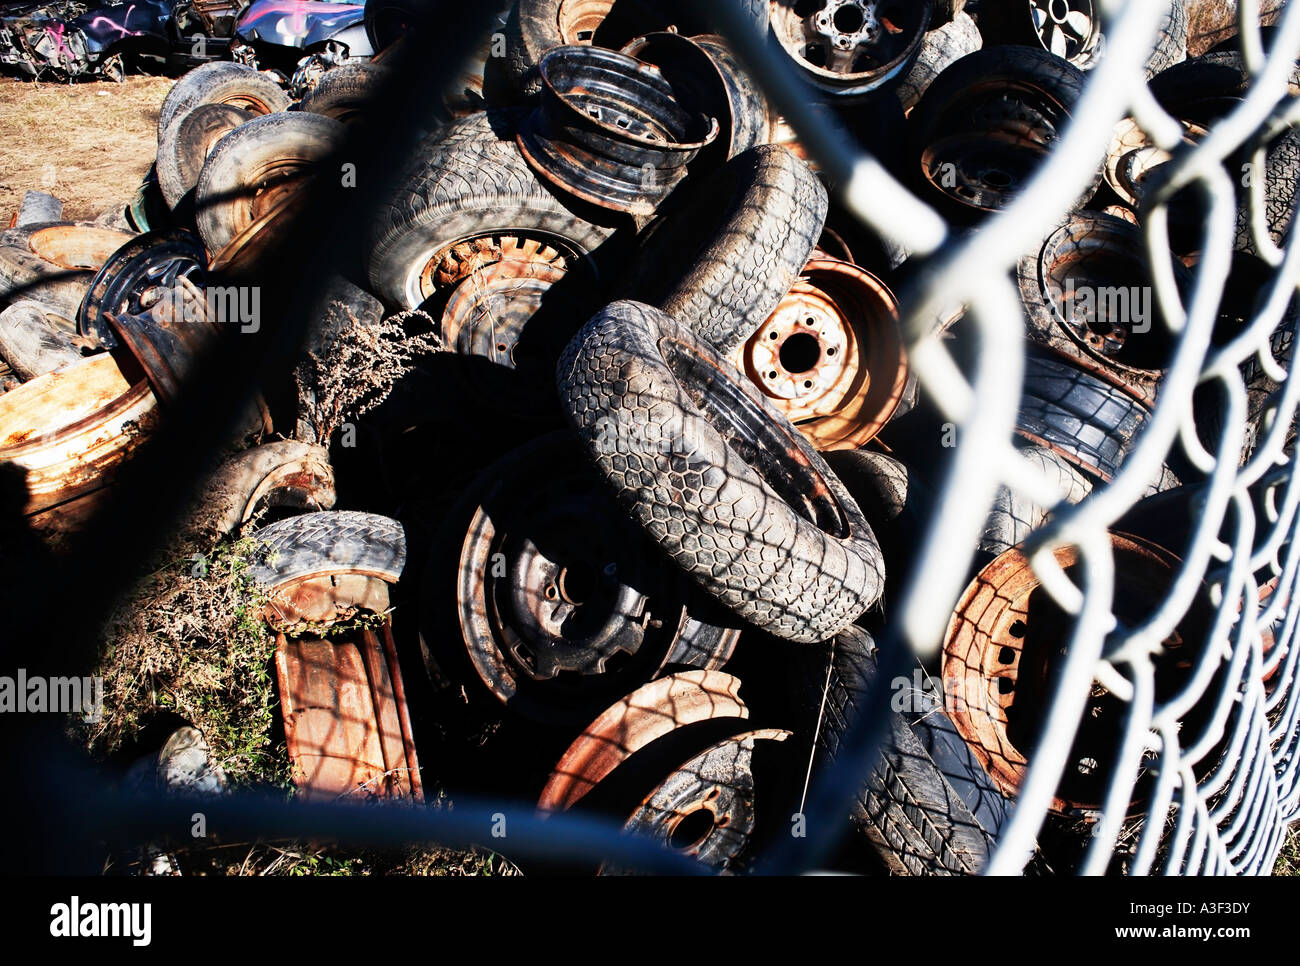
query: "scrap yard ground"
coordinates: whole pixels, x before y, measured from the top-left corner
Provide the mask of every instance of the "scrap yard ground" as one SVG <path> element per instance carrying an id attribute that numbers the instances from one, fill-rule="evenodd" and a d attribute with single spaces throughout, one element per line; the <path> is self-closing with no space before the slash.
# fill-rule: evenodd
<path id="1" fill-rule="evenodd" d="M 34 82 L 0 77 L 0 212 L 5 226 L 27 190 L 46 190 L 64 201 L 64 217 L 70 220 L 92 220 L 108 208 L 129 201 L 154 159 L 159 108 L 174 80 L 165 77 L 131 76 L 121 84 Z"/>

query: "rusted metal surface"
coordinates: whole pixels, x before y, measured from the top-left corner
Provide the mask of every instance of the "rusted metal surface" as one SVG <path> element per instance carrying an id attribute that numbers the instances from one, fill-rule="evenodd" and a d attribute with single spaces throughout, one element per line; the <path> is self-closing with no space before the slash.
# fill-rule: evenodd
<path id="1" fill-rule="evenodd" d="M 883 0 L 827 0 L 819 5 L 801 4 L 793 0 L 777 0 L 771 4 L 771 27 L 778 41 L 806 77 L 815 87 L 834 96 L 859 98 L 872 93 L 904 75 L 919 51 L 932 17 L 933 0 Z"/>
<path id="2" fill-rule="evenodd" d="M 292 440 L 278 440 L 249 449 L 226 460 L 215 472 L 205 488 L 205 515 L 211 518 L 216 531 L 222 535 L 235 533 L 256 515 L 268 509 L 285 507 L 309 510 L 325 510 L 333 507 L 337 497 L 328 451 L 323 446 Z"/>
<path id="3" fill-rule="evenodd" d="M 556 765 L 539 798 L 538 807 L 543 811 L 564 811 L 574 806 L 634 753 L 677 729 L 701 722 L 724 718 L 747 719 L 750 712 L 739 696 L 740 679 L 718 671 L 693 670 L 673 674 L 644 685 L 614 704 L 593 721 L 569 747 Z"/>
<path id="4" fill-rule="evenodd" d="M 1056 666 L 1063 660 L 1073 621 L 1049 596 L 1020 548 L 1010 549 L 993 560 L 966 589 L 950 622 L 943 649 L 942 674 L 946 710 L 964 739 L 1002 792 L 1013 797 L 1020 787 L 1049 705 Z M 1071 760 L 1050 805 L 1058 813 L 1076 814 L 1100 809 L 1123 734 L 1124 702 L 1095 682 L 1071 751 Z M 1170 587 L 1181 561 L 1165 549 L 1135 536 L 1110 534 L 1116 569 L 1114 613 L 1123 626 L 1136 627 L 1153 611 Z M 1200 599 L 1153 656 L 1156 700 L 1166 700 L 1188 683 L 1208 633 L 1208 607 Z M 1073 546 L 1055 549 L 1054 558 L 1069 577 L 1077 580 L 1078 554 Z M 1148 781 L 1139 780 L 1132 801 L 1141 800 Z M 1187 717 L 1189 735 L 1196 717 Z"/>
<path id="5" fill-rule="evenodd" d="M 678 90 L 658 70 L 624 54 L 589 46 L 574 45 L 555 48 L 544 56 L 539 66 L 542 83 L 541 104 L 523 123 L 515 139 L 527 161 L 540 176 L 578 198 L 601 207 L 647 217 L 685 176 L 687 165 L 718 136 L 719 122 L 696 106 L 678 100 Z"/>
<path id="6" fill-rule="evenodd" d="M 1148 408 L 1152 407 L 1174 344 L 1152 294 L 1149 270 L 1141 231 L 1129 222 L 1096 212 L 1074 213 L 1046 237 L 1039 249 L 1021 259 L 1018 269 L 1019 286 L 1029 319 L 1028 340 L 1058 353 L 1094 375 L 1127 392 Z M 1184 288 L 1188 287 L 1186 271 L 1176 264 L 1174 274 Z"/>
<path id="7" fill-rule="evenodd" d="M 83 225 L 56 225 L 35 231 L 30 237 L 29 246 L 32 252 L 45 261 L 66 269 L 96 270 L 105 262 L 125 243 L 135 237 L 129 233 L 106 228 Z"/>
<path id="8" fill-rule="evenodd" d="M 298 578 L 275 585 L 263 610 L 263 617 L 273 629 L 292 633 L 312 629 L 321 629 L 353 618 L 362 613 L 383 614 L 389 609 L 388 585 L 383 579 L 370 575 L 355 573 L 332 573 Z"/>
<path id="9" fill-rule="evenodd" d="M 331 799 L 346 797 L 424 800 L 401 676 L 388 623 L 383 624 L 379 636 L 367 628 L 336 640 L 306 639 L 293 640 L 277 634 L 275 658 L 287 744 L 296 786 L 303 797 Z"/>
<path id="10" fill-rule="evenodd" d="M 169 403 L 175 400 L 198 358 L 208 351 L 219 333 L 209 316 L 204 292 L 188 284 L 182 284 L 138 314 L 106 314 L 105 318 L 117 341 L 129 351 L 144 370 L 150 386 L 161 402 Z"/>
<path id="11" fill-rule="evenodd" d="M 174 230 L 154 231 L 128 238 L 102 262 L 81 305 L 77 319 L 78 331 L 84 336 L 96 338 L 105 348 L 117 348 L 117 338 L 105 316 L 143 315 L 156 303 L 175 295 L 183 279 L 201 287 L 206 281 L 206 256 L 201 242 L 188 231 Z"/>
<path id="12" fill-rule="evenodd" d="M 717 137 L 701 154 L 719 163 L 754 145 L 753 131 L 738 130 L 737 121 L 744 122 L 744 91 L 733 76 L 729 82 L 715 56 L 693 40 L 670 31 L 660 31 L 637 37 L 622 48 L 622 52 L 656 68 L 668 83 L 678 101 L 718 120 L 719 129 Z"/>
<path id="13" fill-rule="evenodd" d="M 25 512 L 47 511 L 108 484 L 129 456 L 157 426 L 156 398 L 134 363 L 113 354 L 100 354 L 34 379 L 0 396 L 0 463 L 12 463 L 24 472 L 28 496 Z"/>
<path id="14" fill-rule="evenodd" d="M 281 198 L 274 208 L 263 207 L 259 216 L 243 227 L 225 247 L 211 255 L 209 266 L 211 271 L 231 279 L 257 278 L 258 264 L 282 243 L 285 229 L 286 216 L 292 208 L 293 197 Z"/>
<path id="15" fill-rule="evenodd" d="M 471 514 L 456 566 L 458 628 L 472 668 L 491 693 L 511 710 L 534 720 L 580 724 L 632 685 L 655 675 L 672 659 L 687 660 L 712 670 L 728 660 L 740 631 L 701 623 L 688 612 L 686 586 L 676 573 L 663 571 L 643 535 L 627 522 L 566 434 L 551 434 L 505 458 L 481 481 L 482 497 Z"/>
<path id="16" fill-rule="evenodd" d="M 731 360 L 819 450 L 859 448 L 875 436 L 896 411 L 907 384 L 907 369 L 899 321 L 897 299 L 884 283 L 870 273 L 850 263 L 818 254 L 807 264 L 801 276 L 770 318 L 731 356 Z"/>
<path id="17" fill-rule="evenodd" d="M 625 830 L 654 838 L 670 848 L 694 859 L 715 873 L 741 872 L 759 823 L 760 791 L 754 767 L 756 745 L 785 742 L 793 732 L 777 729 L 760 729 L 725 738 L 679 766 L 644 799 L 625 825 Z M 607 865 L 601 871 L 607 874 L 620 871 Z"/>

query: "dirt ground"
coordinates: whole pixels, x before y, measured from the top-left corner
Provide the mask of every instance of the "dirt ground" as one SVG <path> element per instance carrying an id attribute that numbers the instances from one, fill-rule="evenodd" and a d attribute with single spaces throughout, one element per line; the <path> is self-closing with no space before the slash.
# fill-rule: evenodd
<path id="1" fill-rule="evenodd" d="M 132 76 L 121 84 L 103 83 L 60 84 L 0 78 L 0 224 L 6 224 L 28 189 L 48 191 L 64 201 L 64 218 L 86 221 L 131 198 L 154 159 L 156 148 L 156 126 L 160 105 L 174 81 L 168 77 Z"/>

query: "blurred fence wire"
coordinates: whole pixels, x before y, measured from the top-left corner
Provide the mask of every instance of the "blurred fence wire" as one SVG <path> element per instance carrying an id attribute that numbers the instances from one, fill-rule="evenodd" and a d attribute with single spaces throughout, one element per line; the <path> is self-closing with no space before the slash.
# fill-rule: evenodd
<path id="1" fill-rule="evenodd" d="M 939 215 L 896 180 L 827 115 L 819 112 L 788 59 L 776 56 L 735 5 L 716 4 L 719 27 L 859 219 L 924 264 L 903 302 L 910 366 L 943 415 L 958 426 L 956 453 L 904 598 L 881 644 L 877 699 L 846 753 L 814 783 L 806 805 L 810 837 L 775 847 L 761 868 L 788 873 L 819 867 L 878 742 L 888 682 L 917 656 L 933 659 L 964 587 L 974 548 L 1000 485 L 1054 510 L 1024 549 L 1045 591 L 1074 622 L 1041 737 L 987 873 L 1019 874 L 1066 772 L 1089 695 L 1098 683 L 1124 704 L 1120 753 L 1095 816 L 1083 872 L 1104 873 L 1122 844 L 1135 874 L 1255 874 L 1268 872 L 1300 807 L 1300 708 L 1297 704 L 1296 514 L 1300 490 L 1284 445 L 1300 399 L 1300 381 L 1279 370 L 1269 343 L 1300 283 L 1300 248 L 1294 232 L 1279 249 L 1264 231 L 1263 191 L 1249 192 L 1252 229 L 1271 276 L 1253 319 L 1230 344 L 1214 348 L 1210 338 L 1230 267 L 1236 211 L 1234 183 L 1223 161 L 1300 121 L 1300 104 L 1287 90 L 1300 42 L 1300 4 L 1288 5 L 1265 51 L 1256 0 L 1240 2 L 1241 44 L 1252 84 L 1240 103 L 1196 146 L 1183 145 L 1183 127 L 1150 97 L 1142 71 L 1166 6 L 1146 0 L 1099 0 L 1110 42 L 1053 154 L 1018 199 L 969 238 L 953 238 Z M 309 323 L 313 283 L 348 242 L 335 227 L 363 217 L 414 145 L 429 93 L 443 84 L 490 15 L 443 2 L 416 43 L 409 44 L 377 94 L 375 122 L 339 150 L 366 175 L 358 192 L 323 185 L 303 208 L 270 277 L 266 315 L 280 320 L 276 335 L 224 340 L 175 409 L 174 418 L 123 476 L 113 499 L 64 558 L 30 556 L 9 589 L 25 606 L 6 648 L 15 657 L 22 641 L 52 642 L 40 654 L 22 654 L 32 671 L 89 665 L 98 624 L 166 534 L 227 424 L 269 372 L 287 373 Z M 1130 114 L 1173 159 L 1144 197 L 1141 219 L 1158 302 L 1175 346 L 1152 417 L 1117 476 L 1075 506 L 1061 503 L 1056 485 L 1012 444 L 1025 365 L 1024 310 L 1013 282 L 1017 260 L 1051 229 L 1086 187 L 1118 121 Z M 1139 626 L 1126 626 L 1114 615 L 1117 569 L 1108 529 L 1139 500 L 1179 441 L 1208 478 L 1179 567 L 1166 596 Z M 464 807 L 452 814 L 307 805 L 235 797 L 214 807 L 242 834 L 327 836 L 359 844 L 481 841 L 497 806 Z M 10 761 L 30 775 L 58 766 L 48 783 L 30 782 L 26 810 L 40 822 L 79 821 L 101 832 L 141 838 L 187 809 L 174 802 L 125 803 L 96 795 L 78 802 L 80 819 L 69 818 L 70 786 L 100 780 L 90 769 L 45 755 L 50 731 L 6 714 L 21 751 Z M 536 854 L 604 856 L 665 871 L 683 871 L 681 860 L 617 835 L 616 827 L 570 816 L 544 824 L 516 811 L 519 848 Z M 1209 642 L 1175 694 L 1156 693 L 1153 657 L 1207 587 L 1213 610 Z M 1190 187 L 1206 198 L 1203 251 L 1190 290 L 1177 286 L 1167 234 L 1169 199 Z M 1267 428 L 1244 467 L 1238 458 L 1248 431 L 1241 364 L 1255 357 L 1279 382 Z M 1192 424 L 1192 393 L 1206 383 L 1219 383 L 1229 402 L 1216 450 L 1205 451 Z M 972 372 L 963 372 L 938 336 L 936 322 L 963 308 L 979 345 Z M 58 855 L 31 841 L 31 867 L 60 870 Z M 1057 561 L 1062 546 L 1077 550 L 1077 585 Z M 1194 705 L 1207 723 L 1190 735 L 1181 724 Z M 69 586 L 79 588 L 78 608 L 62 600 Z M 1133 842 L 1132 814 L 1144 816 Z M 165 494 L 151 481 L 169 479 Z"/>
<path id="2" fill-rule="evenodd" d="M 1243 148 L 1255 151 L 1297 117 L 1300 106 L 1287 90 L 1300 46 L 1300 7 L 1288 6 L 1265 53 L 1255 1 L 1239 4 L 1241 43 L 1251 82 L 1243 100 L 1196 146 L 1183 145 L 1183 127 L 1151 98 L 1142 72 L 1167 4 L 1113 0 L 1099 4 L 1108 24 L 1107 57 L 1091 72 L 1073 121 L 1023 194 L 970 238 L 952 243 L 940 219 L 810 106 L 789 66 L 771 58 L 738 16 L 722 11 L 743 57 L 825 169 L 844 185 L 847 203 L 863 223 L 931 262 L 903 303 L 911 366 L 942 412 L 959 427 L 957 453 L 894 630 L 918 655 L 932 658 L 965 582 L 969 558 L 953 549 L 974 545 L 999 485 L 1055 509 L 1026 547 L 1032 567 L 1056 604 L 1074 618 L 1065 661 L 1010 821 L 987 873 L 1019 874 L 1067 769 L 1089 695 L 1098 683 L 1124 702 L 1120 757 L 1095 816 L 1083 872 L 1107 872 L 1134 809 L 1143 816 L 1129 871 L 1136 874 L 1267 874 L 1300 805 L 1297 765 L 1295 550 L 1291 540 L 1300 493 L 1284 444 L 1300 398 L 1300 384 L 1281 371 L 1269 427 L 1245 467 L 1238 460 L 1247 432 L 1241 365 L 1255 357 L 1276 368 L 1269 343 L 1300 283 L 1300 248 L 1294 232 L 1280 251 L 1264 232 L 1262 189 L 1249 194 L 1250 224 L 1273 274 L 1252 320 L 1231 344 L 1214 350 L 1211 335 L 1230 267 L 1236 209 L 1234 185 L 1224 161 Z M 1021 254 L 1043 237 L 1084 189 L 1117 121 L 1130 114 L 1173 159 L 1144 199 L 1141 217 L 1158 303 L 1176 344 L 1154 414 L 1118 476 L 1076 506 L 1063 504 L 1052 481 L 1020 457 L 1011 443 L 1024 367 L 1024 312 L 1010 277 Z M 1180 439 L 1209 479 L 1175 579 L 1165 597 L 1140 627 L 1122 626 L 1112 611 L 1117 570 L 1107 529 L 1135 504 Z M 1178 693 L 1156 697 L 1152 659 L 1204 586 L 1215 608 L 1209 642 Z M 1186 188 L 1200 189 L 1207 201 L 1202 254 L 1187 298 L 1176 285 L 1167 233 L 1169 200 Z M 1199 385 L 1218 381 L 1232 402 L 1215 452 L 1201 449 L 1192 422 L 1192 395 Z M 978 356 L 971 376 L 962 372 L 938 336 L 936 322 L 963 305 L 978 335 Z M 1082 587 L 1064 574 L 1054 550 L 1076 548 Z M 1208 726 L 1189 736 L 1181 724 L 1190 708 L 1208 704 Z M 1139 773 L 1153 770 L 1158 778 L 1137 793 Z M 881 651 L 901 650 L 891 638 Z"/>

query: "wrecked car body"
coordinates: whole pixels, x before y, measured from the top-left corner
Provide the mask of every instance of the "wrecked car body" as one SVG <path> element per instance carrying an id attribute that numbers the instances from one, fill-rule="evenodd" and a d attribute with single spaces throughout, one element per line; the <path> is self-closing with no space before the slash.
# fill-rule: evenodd
<path id="1" fill-rule="evenodd" d="M 373 53 L 364 27 L 364 5 L 330 0 L 254 0 L 238 18 L 232 52 L 233 59 L 258 68 L 270 68 L 291 72 L 300 59 L 314 55 L 330 67 L 351 61 L 368 59 Z"/>
<path id="2" fill-rule="evenodd" d="M 172 20 L 172 3 L 167 0 L 140 0 L 130 3 L 94 4 L 58 0 L 52 3 L 23 3 L 5 6 L 0 12 L 0 64 L 34 77 L 48 73 L 61 79 L 98 74 L 116 80 L 122 76 L 124 57 L 136 54 L 166 58 L 170 48 L 168 28 Z"/>

